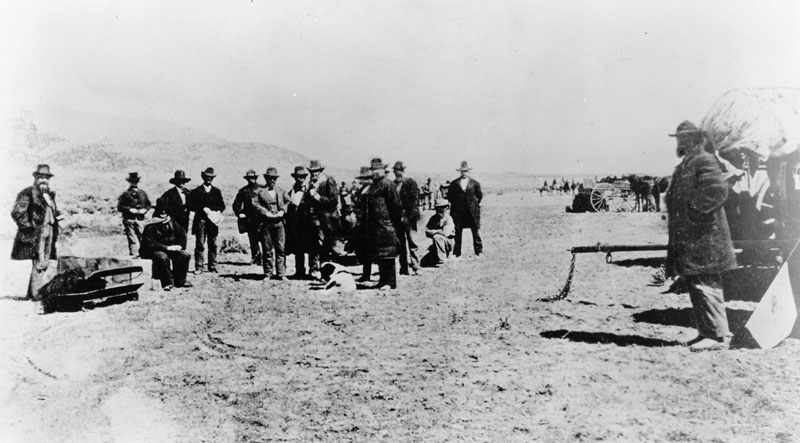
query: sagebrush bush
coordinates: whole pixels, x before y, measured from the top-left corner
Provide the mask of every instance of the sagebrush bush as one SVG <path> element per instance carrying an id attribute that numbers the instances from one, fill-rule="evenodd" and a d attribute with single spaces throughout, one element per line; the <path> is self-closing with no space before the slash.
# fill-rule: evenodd
<path id="1" fill-rule="evenodd" d="M 220 238 L 220 245 L 219 249 L 220 253 L 247 253 L 248 249 L 247 248 L 238 235 L 227 235 Z"/>

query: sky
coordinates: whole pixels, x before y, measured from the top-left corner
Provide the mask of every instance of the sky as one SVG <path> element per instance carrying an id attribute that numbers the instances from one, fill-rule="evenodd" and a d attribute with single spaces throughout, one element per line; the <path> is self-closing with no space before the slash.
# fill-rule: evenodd
<path id="1" fill-rule="evenodd" d="M 717 98 L 732 88 L 800 87 L 800 1 L 702 1 L 348 1 L 208 0 L 25 2 L 0 0 L 0 54 L 9 62 L 0 64 L 0 91 L 7 109 L 61 108 L 102 115 L 156 119 L 196 127 L 231 141 L 261 142 L 280 146 L 343 168 L 355 169 L 374 156 L 404 161 L 409 168 L 427 171 L 454 170 L 463 159 L 478 171 L 577 174 L 614 173 L 669 173 L 675 162 L 674 139 L 667 137 L 683 119 L 699 122 Z"/>

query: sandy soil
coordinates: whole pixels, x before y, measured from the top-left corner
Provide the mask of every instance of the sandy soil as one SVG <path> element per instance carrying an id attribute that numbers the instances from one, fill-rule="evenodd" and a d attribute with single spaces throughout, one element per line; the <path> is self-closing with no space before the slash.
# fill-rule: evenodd
<path id="1" fill-rule="evenodd" d="M 666 288 L 647 286 L 659 260 L 657 253 L 616 254 L 614 264 L 605 264 L 603 255 L 579 255 L 571 297 L 551 304 L 536 300 L 559 292 L 568 271 L 570 245 L 599 243 L 665 243 L 665 226 L 658 214 L 565 214 L 568 197 L 541 197 L 528 193 L 488 194 L 484 206 L 485 258 L 474 259 L 468 246 L 463 260 L 415 277 L 402 277 L 395 291 L 362 290 L 350 295 L 322 295 L 303 281 L 277 282 L 256 280 L 259 269 L 245 264 L 245 255 L 223 255 L 219 274 L 194 276 L 195 288 L 170 292 L 152 291 L 148 279 L 138 301 L 78 312 L 41 315 L 39 305 L 18 299 L 24 292 L 29 264 L 3 262 L 0 334 L 0 440 L 12 442 L 385 441 L 561 441 L 800 442 L 800 342 L 790 339 L 771 351 L 741 348 L 725 352 L 693 354 L 675 342 L 693 336 L 687 294 L 664 293 Z M 124 252 L 123 237 L 95 239 L 77 238 L 64 247 L 79 255 L 104 255 Z M 754 301 L 732 300 L 728 307 L 734 332 L 740 335 Z M 2 257 L 8 257 L 9 239 L 2 240 Z"/>

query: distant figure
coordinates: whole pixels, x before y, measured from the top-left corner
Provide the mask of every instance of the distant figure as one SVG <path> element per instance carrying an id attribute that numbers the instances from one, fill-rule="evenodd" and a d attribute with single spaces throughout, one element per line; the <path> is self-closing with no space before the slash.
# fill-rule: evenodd
<path id="1" fill-rule="evenodd" d="M 423 267 L 439 267 L 449 258 L 454 246 L 455 226 L 452 217 L 448 214 L 449 202 L 443 199 L 439 199 L 434 203 L 436 213 L 427 221 L 425 235 L 433 241 L 427 252 L 420 261 Z"/>
<path id="2" fill-rule="evenodd" d="M 127 239 L 129 250 L 129 254 L 134 257 L 139 257 L 139 246 L 141 239 L 145 215 L 151 208 L 151 203 L 145 191 L 139 189 L 138 186 L 140 179 L 138 172 L 130 172 L 126 179 L 129 183 L 129 188 L 119 196 L 118 201 L 117 210 L 122 214 L 123 228 Z"/>
<path id="3" fill-rule="evenodd" d="M 675 167 L 666 196 L 669 240 L 665 273 L 667 277 L 679 275 L 686 281 L 693 308 L 694 323 L 698 331 L 698 336 L 687 343 L 692 351 L 714 350 L 727 348 L 731 335 L 729 330 L 724 298 L 722 273 L 736 267 L 736 259 L 724 208 L 729 186 L 724 180 L 719 162 L 714 155 L 704 150 L 705 138 L 703 132 L 690 122 L 684 121 L 678 127 L 676 133 L 669 135 L 677 138 L 676 154 L 684 159 Z"/>
<path id="4" fill-rule="evenodd" d="M 462 236 L 463 229 L 469 228 L 472 232 L 474 252 L 477 258 L 481 256 L 483 247 L 480 235 L 480 206 L 482 199 L 481 183 L 469 177 L 470 169 L 466 161 L 462 161 L 459 171 L 460 177 L 452 181 L 447 194 L 451 207 L 451 215 L 454 221 L 456 230 L 455 236 L 454 255 L 457 259 L 461 256 Z"/>
<path id="5" fill-rule="evenodd" d="M 296 279 L 307 279 L 305 254 L 310 250 L 309 244 L 312 232 L 309 202 L 306 197 L 307 189 L 306 180 L 308 173 L 304 166 L 296 166 L 294 172 L 290 174 L 294 180 L 292 187 L 287 191 L 284 199 L 286 204 L 285 226 L 286 232 L 286 241 L 285 248 L 286 254 L 293 254 L 295 258 L 295 273 L 289 278 Z"/>
<path id="6" fill-rule="evenodd" d="M 417 226 L 420 216 L 419 209 L 417 205 L 419 198 L 419 189 L 416 181 L 411 178 L 404 175 L 405 171 L 405 167 L 402 161 L 397 161 L 393 167 L 393 172 L 395 176 L 394 184 L 400 201 L 401 209 L 401 215 L 400 224 L 396 226 L 399 245 L 399 253 L 400 275 L 409 275 L 409 266 L 414 275 L 419 274 L 419 268 L 418 247 L 414 241 L 412 233 L 417 231 Z"/>
<path id="7" fill-rule="evenodd" d="M 158 200 L 163 201 L 166 210 L 171 219 L 176 222 L 188 233 L 189 228 L 189 207 L 188 205 L 190 192 L 184 187 L 191 179 L 186 177 L 184 170 L 176 170 L 173 177 L 168 181 L 175 186 L 165 192 Z"/>
<path id="8" fill-rule="evenodd" d="M 334 237 L 338 231 L 340 214 L 338 208 L 338 187 L 335 179 L 323 173 L 324 167 L 318 160 L 311 160 L 308 169 L 310 176 L 306 197 L 309 206 L 310 226 L 313 230 L 311 234 L 311 247 L 309 251 L 309 266 L 311 276 L 319 280 L 321 276 L 320 271 L 320 263 L 329 261 L 333 255 Z"/>
<path id="9" fill-rule="evenodd" d="M 263 252 L 262 263 L 265 277 L 280 280 L 285 280 L 285 239 L 286 239 L 284 222 L 285 208 L 284 192 L 275 185 L 279 176 L 275 167 L 268 167 L 264 176 L 266 185 L 253 195 L 252 205 L 255 211 L 259 216 L 260 228 L 260 241 Z"/>
<path id="10" fill-rule="evenodd" d="M 59 223 L 63 218 L 56 207 L 55 192 L 50 189 L 49 180 L 53 177 L 48 164 L 40 164 L 33 173 L 34 181 L 33 186 L 23 189 L 17 196 L 11 215 L 18 228 L 11 253 L 11 260 L 32 260 L 32 266 L 27 293 L 27 298 L 35 300 L 41 300 L 40 290 L 47 282 L 43 280 L 52 260 L 57 258 L 56 244 L 59 231 Z"/>
<path id="11" fill-rule="evenodd" d="M 247 181 L 247 185 L 239 189 L 233 203 L 232 208 L 237 217 L 237 225 L 239 233 L 246 233 L 250 244 L 251 264 L 261 265 L 262 253 L 260 245 L 260 227 L 258 215 L 254 209 L 252 202 L 254 196 L 261 188 L 257 181 L 258 175 L 255 170 L 249 169 L 243 177 Z"/>
<path id="12" fill-rule="evenodd" d="M 424 183 L 420 189 L 420 206 L 424 209 L 433 209 L 433 199 L 432 197 L 434 193 L 432 182 L 430 177 L 428 177 L 425 184 Z"/>
<path id="13" fill-rule="evenodd" d="M 183 227 L 168 215 L 165 201 L 158 199 L 152 221 L 145 226 L 142 235 L 142 241 L 139 253 L 142 258 L 152 260 L 152 277 L 160 279 L 162 290 L 169 291 L 174 287 L 192 287 L 193 285 L 186 280 L 191 256 L 186 250 L 187 240 L 187 235 Z"/>
<path id="14" fill-rule="evenodd" d="M 450 184 L 450 180 L 446 180 L 445 183 L 441 184 L 437 190 L 436 199 L 446 199 L 447 197 L 448 192 Z"/>
<path id="15" fill-rule="evenodd" d="M 216 273 L 217 241 L 219 227 L 215 221 L 225 209 L 225 205 L 220 189 L 212 185 L 213 181 L 216 176 L 212 167 L 207 167 L 201 174 L 203 184 L 194 189 L 189 196 L 189 209 L 195 213 L 192 226 L 192 233 L 196 238 L 194 256 L 196 273 L 203 273 L 205 260 L 204 255 L 206 243 L 208 247 L 208 272 Z"/>
<path id="16" fill-rule="evenodd" d="M 386 176 L 386 166 L 380 158 L 373 158 L 371 162 L 373 181 L 361 196 L 360 203 L 363 216 L 363 230 L 365 239 L 363 256 L 367 262 L 372 263 L 377 262 L 379 270 L 379 283 L 373 288 L 380 289 L 395 289 L 397 284 L 395 259 L 398 251 L 398 242 L 396 228 L 400 223 L 401 211 L 399 199 L 394 184 Z"/>

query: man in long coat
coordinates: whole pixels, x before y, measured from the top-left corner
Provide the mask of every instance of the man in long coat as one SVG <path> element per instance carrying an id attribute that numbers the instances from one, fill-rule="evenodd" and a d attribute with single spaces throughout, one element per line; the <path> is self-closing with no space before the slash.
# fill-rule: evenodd
<path id="1" fill-rule="evenodd" d="M 295 273 L 289 278 L 296 279 L 303 279 L 307 278 L 305 259 L 306 253 L 310 250 L 309 246 L 311 227 L 309 200 L 306 196 L 308 189 L 306 182 L 308 172 L 304 166 L 296 166 L 294 172 L 290 174 L 294 180 L 294 184 L 286 193 L 284 199 L 286 206 L 285 224 L 286 232 L 286 240 L 285 249 L 287 254 L 293 254 L 295 259 Z"/>
<path id="2" fill-rule="evenodd" d="M 176 170 L 173 177 L 168 181 L 174 186 L 164 192 L 158 200 L 164 203 L 167 213 L 173 221 L 177 222 L 187 233 L 189 229 L 189 191 L 185 186 L 191 179 L 186 177 L 184 170 Z"/>
<path id="3" fill-rule="evenodd" d="M 209 272 L 216 273 L 217 239 L 219 228 L 208 216 L 213 212 L 220 213 L 226 209 L 220 189 L 211 184 L 216 176 L 213 168 L 210 167 L 200 173 L 204 183 L 194 189 L 189 196 L 189 210 L 194 212 L 192 227 L 192 233 L 196 238 L 194 254 L 196 273 L 202 273 L 204 266 L 204 255 L 206 242 L 208 247 L 208 258 L 207 263 Z"/>
<path id="4" fill-rule="evenodd" d="M 365 260 L 370 263 L 377 262 L 379 270 L 379 281 L 375 288 L 380 289 L 396 288 L 396 270 L 395 259 L 397 255 L 397 241 L 396 226 L 400 224 L 401 210 L 399 199 L 394 185 L 385 175 L 386 166 L 379 157 L 371 160 L 373 181 L 360 198 L 363 231 L 365 235 L 363 255 Z"/>
<path id="5" fill-rule="evenodd" d="M 729 330 L 724 301 L 722 273 L 737 266 L 725 212 L 723 206 L 727 198 L 728 185 L 723 178 L 721 168 L 714 154 L 704 151 L 705 136 L 692 122 L 684 121 L 678 127 L 676 133 L 669 135 L 677 138 L 677 155 L 684 158 L 675 168 L 666 196 L 669 235 L 666 273 L 668 277 L 679 275 L 683 277 L 688 285 L 698 337 L 688 342 L 692 350 L 704 350 L 719 349 L 727 347 L 731 334 Z"/>
<path id="6" fill-rule="evenodd" d="M 128 242 L 129 254 L 134 257 L 138 257 L 139 253 L 139 246 L 141 239 L 145 215 L 151 208 L 151 203 L 145 191 L 141 190 L 138 186 L 140 179 L 138 172 L 130 172 L 126 179 L 129 183 L 129 188 L 119 196 L 117 209 L 122 215 L 124 232 Z"/>
<path id="7" fill-rule="evenodd" d="M 144 227 L 139 253 L 142 258 L 152 260 L 152 274 L 154 278 L 159 278 L 163 290 L 170 291 L 174 287 L 192 287 L 193 285 L 186 280 L 191 256 L 186 250 L 187 240 L 187 235 L 185 230 L 167 214 L 166 205 L 162 200 L 158 200 L 153 216 L 153 220 Z"/>
<path id="8" fill-rule="evenodd" d="M 308 190 L 306 196 L 310 210 L 309 216 L 313 230 L 311 248 L 309 252 L 309 267 L 312 276 L 317 279 L 321 279 L 320 264 L 330 260 L 333 254 L 334 239 L 339 227 L 339 217 L 338 202 L 339 196 L 337 183 L 335 179 L 323 173 L 324 167 L 318 160 L 312 160 L 308 168 L 310 175 Z"/>
<path id="9" fill-rule="evenodd" d="M 32 268 L 26 297 L 36 300 L 41 298 L 39 291 L 45 283 L 45 274 L 49 267 L 52 260 L 57 259 L 56 243 L 59 230 L 58 224 L 61 217 L 56 205 L 55 192 L 50 189 L 49 181 L 52 176 L 48 165 L 41 163 L 33 174 L 34 182 L 33 186 L 23 189 L 17 196 L 11 215 L 18 228 L 11 254 L 11 260 L 32 260 Z"/>
<path id="10" fill-rule="evenodd" d="M 261 264 L 262 255 L 260 245 L 260 226 L 258 214 L 253 210 L 252 200 L 255 194 L 261 189 L 261 185 L 257 184 L 258 174 L 253 169 L 247 171 L 243 178 L 247 181 L 247 185 L 239 189 L 233 203 L 232 208 L 237 217 L 237 224 L 240 233 L 246 233 L 250 244 L 251 260 L 251 264 Z"/>
<path id="11" fill-rule="evenodd" d="M 459 171 L 460 177 L 450 182 L 447 193 L 447 198 L 451 206 L 451 215 L 456 226 L 454 250 L 453 254 L 456 258 L 460 257 L 462 248 L 462 231 L 466 228 L 471 229 L 473 240 L 474 254 L 479 258 L 483 251 L 482 240 L 480 236 L 480 206 L 482 199 L 482 193 L 480 183 L 468 176 L 470 169 L 466 161 L 462 161 Z"/>
<path id="12" fill-rule="evenodd" d="M 409 266 L 414 274 L 419 274 L 419 266 L 418 247 L 413 238 L 412 233 L 417 231 L 417 226 L 420 216 L 418 204 L 419 196 L 419 188 L 415 180 L 409 177 L 404 176 L 405 167 L 402 161 L 397 161 L 393 167 L 393 172 L 395 176 L 395 180 L 394 184 L 398 194 L 401 206 L 401 222 L 397 227 L 397 234 L 399 243 L 400 275 L 409 275 Z"/>

